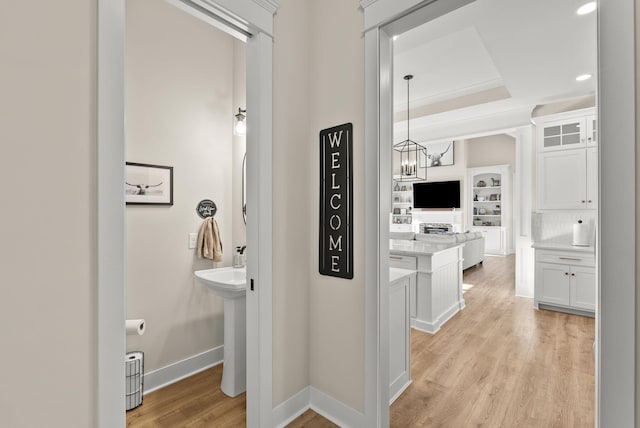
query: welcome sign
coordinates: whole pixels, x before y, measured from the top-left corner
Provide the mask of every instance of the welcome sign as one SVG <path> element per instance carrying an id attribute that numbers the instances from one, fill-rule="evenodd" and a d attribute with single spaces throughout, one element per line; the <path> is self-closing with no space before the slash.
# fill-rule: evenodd
<path id="1" fill-rule="evenodd" d="M 348 123 L 320 131 L 320 210 L 319 269 L 320 274 L 349 279 L 353 279 L 353 235 L 352 220 L 353 214 L 352 155 L 353 125 Z"/>

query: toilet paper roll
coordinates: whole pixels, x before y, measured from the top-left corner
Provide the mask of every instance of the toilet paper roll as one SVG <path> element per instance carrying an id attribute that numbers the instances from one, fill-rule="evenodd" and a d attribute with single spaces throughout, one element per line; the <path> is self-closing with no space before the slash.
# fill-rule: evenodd
<path id="1" fill-rule="evenodd" d="M 589 246 L 590 228 L 585 224 L 580 221 L 578 223 L 573 225 L 573 246 Z"/>
<path id="2" fill-rule="evenodd" d="M 143 335 L 145 331 L 146 327 L 146 323 L 144 319 L 133 319 L 131 320 L 126 320 L 125 326 L 127 335 Z"/>

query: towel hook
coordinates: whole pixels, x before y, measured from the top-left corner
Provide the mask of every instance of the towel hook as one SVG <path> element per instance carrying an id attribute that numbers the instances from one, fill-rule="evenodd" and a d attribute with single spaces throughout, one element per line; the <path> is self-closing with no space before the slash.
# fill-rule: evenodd
<path id="1" fill-rule="evenodd" d="M 214 217 L 217 211 L 217 206 L 212 200 L 208 199 L 204 199 L 199 202 L 196 209 L 197 214 L 203 219 L 209 218 L 210 217 Z"/>

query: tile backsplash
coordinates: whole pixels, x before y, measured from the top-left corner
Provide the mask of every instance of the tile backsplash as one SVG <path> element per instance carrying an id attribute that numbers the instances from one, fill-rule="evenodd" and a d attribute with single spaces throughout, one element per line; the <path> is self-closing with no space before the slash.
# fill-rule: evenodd
<path id="1" fill-rule="evenodd" d="M 558 213 L 552 212 L 545 212 L 543 213 L 532 213 L 531 222 L 532 220 L 532 237 L 534 242 L 547 241 L 570 244 L 573 240 L 573 227 L 580 219 L 591 228 L 591 244 L 595 243 L 595 235 L 596 213 L 572 213 L 562 212 Z"/>

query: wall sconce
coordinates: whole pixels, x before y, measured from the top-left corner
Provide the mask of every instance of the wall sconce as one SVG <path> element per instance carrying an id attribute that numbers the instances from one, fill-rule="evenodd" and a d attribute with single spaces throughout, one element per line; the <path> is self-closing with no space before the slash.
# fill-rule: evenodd
<path id="1" fill-rule="evenodd" d="M 244 136 L 246 133 L 246 121 L 245 123 L 246 115 L 246 109 L 244 109 L 238 108 L 238 113 L 235 115 L 236 121 L 234 128 L 234 134 L 238 136 Z"/>

